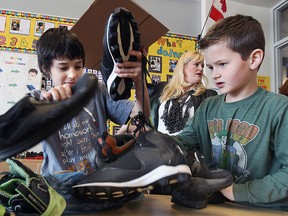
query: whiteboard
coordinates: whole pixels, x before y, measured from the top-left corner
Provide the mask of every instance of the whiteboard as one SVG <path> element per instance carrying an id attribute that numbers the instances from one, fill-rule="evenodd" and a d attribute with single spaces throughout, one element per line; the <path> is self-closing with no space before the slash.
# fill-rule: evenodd
<path id="1" fill-rule="evenodd" d="M 4 51 L 0 51 L 0 102 L 0 116 L 6 112 L 21 99 L 32 89 L 41 89 L 42 81 L 42 75 L 38 67 L 37 62 L 37 57 L 35 54 L 23 53 Z"/>

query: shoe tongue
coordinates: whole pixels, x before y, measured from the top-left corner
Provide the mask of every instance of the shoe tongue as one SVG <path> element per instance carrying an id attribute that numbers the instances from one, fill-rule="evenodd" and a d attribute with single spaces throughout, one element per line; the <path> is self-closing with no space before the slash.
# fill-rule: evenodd
<path id="1" fill-rule="evenodd" d="M 137 138 L 136 142 L 138 146 L 151 147 L 156 147 L 154 143 L 153 144 L 153 140 L 152 138 L 152 142 L 150 137 L 149 134 L 150 136 L 150 131 L 146 132 L 146 131 L 144 132 L 140 132 L 138 137 Z"/>
<path id="2" fill-rule="evenodd" d="M 140 133 L 137 139 L 138 142 L 136 143 L 141 143 L 141 146 L 147 147 L 160 148 L 164 145 L 169 145 L 169 140 L 167 140 L 167 138 L 172 139 L 168 136 L 170 135 L 163 134 L 157 131 L 147 131 L 143 132 L 140 132 Z"/>

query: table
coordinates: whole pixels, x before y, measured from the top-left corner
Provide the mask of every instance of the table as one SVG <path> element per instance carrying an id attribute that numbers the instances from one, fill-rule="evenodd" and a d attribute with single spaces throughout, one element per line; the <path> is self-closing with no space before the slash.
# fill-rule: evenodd
<path id="1" fill-rule="evenodd" d="M 171 202 L 171 196 L 163 195 L 157 195 L 145 194 L 145 199 L 141 200 L 131 201 L 120 208 L 116 209 L 107 210 L 93 214 L 88 215 L 105 216 L 130 216 L 170 216 L 183 216 L 187 215 L 192 216 L 272 216 L 283 216 L 287 215 L 288 216 L 288 212 L 281 211 L 263 208 L 259 208 L 240 205 L 234 203 L 226 202 L 222 204 L 208 204 L 207 208 L 202 209 L 198 209 L 188 208 L 181 206 L 175 204 Z"/>

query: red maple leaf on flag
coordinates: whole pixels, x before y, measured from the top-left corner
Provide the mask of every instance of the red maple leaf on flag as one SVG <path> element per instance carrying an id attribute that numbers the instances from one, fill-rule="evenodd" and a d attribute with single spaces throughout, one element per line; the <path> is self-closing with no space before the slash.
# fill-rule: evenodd
<path id="1" fill-rule="evenodd" d="M 224 18 L 223 12 L 224 13 L 226 13 L 227 9 L 226 0 L 220 0 L 221 8 L 220 10 L 220 8 L 218 9 L 214 4 L 215 0 L 214 0 L 212 4 L 209 16 L 215 21 L 217 21 Z"/>
<path id="2" fill-rule="evenodd" d="M 220 0 L 220 2 L 222 6 L 221 5 L 221 9 L 225 14 L 227 11 L 227 9 L 226 0 Z"/>

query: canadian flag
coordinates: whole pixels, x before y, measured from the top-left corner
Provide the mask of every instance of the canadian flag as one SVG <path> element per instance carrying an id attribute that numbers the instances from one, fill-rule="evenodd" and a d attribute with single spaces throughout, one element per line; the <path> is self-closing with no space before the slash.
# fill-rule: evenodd
<path id="1" fill-rule="evenodd" d="M 224 17 L 223 13 L 226 13 L 227 9 L 226 0 L 213 0 L 212 6 L 211 7 L 209 16 L 215 21 L 217 21 L 224 18 Z"/>

